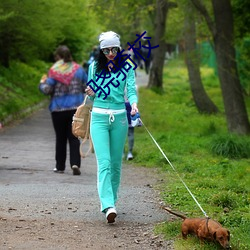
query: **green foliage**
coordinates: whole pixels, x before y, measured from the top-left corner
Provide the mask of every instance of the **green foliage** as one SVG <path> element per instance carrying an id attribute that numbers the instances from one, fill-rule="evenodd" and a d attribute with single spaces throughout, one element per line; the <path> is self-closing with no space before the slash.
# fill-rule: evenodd
<path id="1" fill-rule="evenodd" d="M 34 9 L 34 1 L 30 0 L 23 1 L 7 0 L 0 1 L 0 9 L 3 16 L 0 20 L 0 64 L 7 66 L 12 59 L 18 59 L 24 62 L 29 62 L 34 60 L 41 59 L 48 61 L 56 47 L 61 44 L 67 45 L 71 50 L 75 60 L 82 61 L 83 57 L 87 57 L 93 45 L 96 41 L 96 30 L 91 27 L 95 27 L 95 17 L 92 13 L 92 11 L 87 9 L 88 1 L 84 0 L 76 1 L 65 1 L 61 0 L 53 1 L 36 0 Z"/>
<path id="2" fill-rule="evenodd" d="M 218 80 L 212 69 L 205 67 L 200 68 L 205 89 L 222 112 L 215 115 L 202 115 L 196 110 L 189 87 L 187 73 L 183 61 L 174 60 L 168 62 L 164 70 L 164 92 L 160 94 L 154 91 L 144 88 L 139 88 L 139 108 L 143 122 L 157 142 L 172 165 L 173 169 L 148 134 L 144 127 L 136 128 L 135 133 L 134 164 L 139 166 L 156 167 L 161 170 L 162 182 L 158 184 L 157 189 L 161 191 L 161 196 L 165 204 L 186 214 L 190 217 L 201 217 L 202 213 L 195 202 L 187 191 L 180 178 L 184 181 L 208 215 L 221 223 L 230 230 L 232 249 L 241 250 L 250 248 L 246 232 L 249 232 L 249 187 L 250 159 L 244 156 L 249 150 L 249 136 L 229 135 L 223 111 L 222 98 Z M 233 142 L 233 148 L 237 147 L 237 158 L 213 154 L 211 148 L 214 142 L 222 138 L 226 140 L 231 138 Z M 181 234 L 178 230 L 180 220 L 161 224 L 157 228 L 157 233 L 162 232 L 167 239 L 177 237 Z M 191 236 L 189 241 L 175 238 L 175 249 L 201 249 L 199 241 Z M 203 249 L 218 249 L 214 243 L 206 243 Z M 249 113 L 250 105 L 247 105 Z"/>
<path id="3" fill-rule="evenodd" d="M 0 67 L 0 121 L 3 122 L 8 116 L 13 115 L 18 117 L 22 111 L 28 108 L 32 107 L 37 104 L 44 100 L 44 96 L 39 92 L 38 88 L 38 84 L 42 74 L 48 70 L 48 65 L 40 61 L 34 61 L 31 66 L 18 62 L 12 62 L 8 71 L 5 67 Z"/>
<path id="4" fill-rule="evenodd" d="M 132 1 L 134 0 L 119 1 L 119 3 L 115 0 L 110 1 L 102 0 L 94 0 L 91 6 L 96 14 L 98 21 L 98 23 L 102 25 L 104 31 L 112 30 L 116 32 L 121 35 L 121 42 L 123 47 L 126 48 L 128 42 L 132 43 L 137 37 L 135 35 L 147 30 L 147 36 L 153 36 L 153 32 L 154 30 L 153 26 L 155 13 L 155 0 L 150 0 Z"/>
<path id="5" fill-rule="evenodd" d="M 184 15 L 182 5 L 184 4 L 179 4 L 181 3 L 180 1 L 178 6 L 177 8 L 171 8 L 168 12 L 167 18 L 166 29 L 165 39 L 168 43 L 175 44 L 183 38 L 184 26 Z"/>
<path id="6" fill-rule="evenodd" d="M 250 17 L 250 13 L 247 11 L 246 10 L 250 8 L 250 2 L 247 0 L 232 0 L 232 6 L 234 18 L 235 29 L 235 33 L 237 38 L 243 38 L 248 35 L 249 35 Z"/>
<path id="7" fill-rule="evenodd" d="M 214 137 L 214 138 L 211 143 L 211 149 L 214 154 L 225 157 L 238 159 L 236 158 L 250 158 L 250 142 L 249 138 L 244 138 L 234 135 L 220 135 L 222 136 L 217 137 L 219 136 Z"/>
<path id="8" fill-rule="evenodd" d="M 250 81 L 249 83 L 250 74 L 250 35 L 249 35 L 243 39 L 239 40 L 237 46 L 238 44 L 237 51 L 238 53 L 237 57 L 238 67 L 240 78 L 241 84 L 243 87 L 246 95 L 250 96 Z"/>
<path id="9" fill-rule="evenodd" d="M 181 221 L 179 220 L 180 221 L 170 223 L 166 222 L 160 223 L 156 226 L 155 230 L 154 230 L 156 234 L 163 233 L 165 235 L 165 239 L 168 240 L 173 239 L 171 238 L 176 238 L 176 235 L 180 235 Z"/>
<path id="10" fill-rule="evenodd" d="M 233 209 L 237 207 L 236 201 L 234 195 L 233 195 L 228 192 L 221 192 L 218 194 L 214 194 L 210 201 L 210 204 L 214 206 L 221 207 L 222 209 L 225 208 Z"/>

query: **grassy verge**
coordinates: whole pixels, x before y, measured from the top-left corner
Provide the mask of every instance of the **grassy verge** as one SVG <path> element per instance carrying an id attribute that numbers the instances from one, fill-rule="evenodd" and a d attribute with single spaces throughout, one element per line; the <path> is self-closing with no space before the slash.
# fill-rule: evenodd
<path id="1" fill-rule="evenodd" d="M 249 196 L 250 146 L 250 138 L 228 134 L 223 108 L 221 93 L 218 80 L 210 68 L 202 68 L 202 77 L 206 90 L 213 101 L 219 108 L 221 112 L 217 115 L 203 115 L 199 114 L 192 100 L 186 69 L 182 61 L 175 60 L 166 65 L 164 72 L 164 94 L 160 94 L 144 88 L 139 89 L 140 102 L 139 106 L 142 119 L 145 124 L 169 159 L 178 174 L 172 168 L 160 152 L 144 128 L 136 128 L 135 135 L 134 163 L 139 166 L 157 167 L 161 173 L 163 181 L 157 188 L 161 191 L 162 200 L 174 210 L 181 211 L 189 217 L 200 217 L 204 215 L 179 179 L 182 178 L 202 207 L 211 218 L 218 221 L 231 231 L 231 241 L 232 249 L 250 249 L 250 240 L 249 235 L 250 231 Z M 194 238 L 186 242 L 179 238 L 181 219 L 176 219 L 175 221 L 161 224 L 156 227 L 156 233 L 162 233 L 168 239 L 175 238 L 175 248 L 179 250 L 184 249 L 218 249 L 214 244 L 206 244 L 201 247 L 199 241 Z M 250 108 L 250 101 L 247 99 L 247 107 Z"/>
<path id="2" fill-rule="evenodd" d="M 22 111 L 27 110 L 33 110 L 34 106 L 47 98 L 39 92 L 38 88 L 38 84 L 41 77 L 48 69 L 48 67 L 45 63 L 36 61 L 38 62 L 33 62 L 30 66 L 19 62 L 12 62 L 10 68 L 8 69 L 1 67 L 0 70 L 0 122 L 5 124 L 11 119 L 7 119 L 11 116 L 15 119 L 23 115 Z"/>

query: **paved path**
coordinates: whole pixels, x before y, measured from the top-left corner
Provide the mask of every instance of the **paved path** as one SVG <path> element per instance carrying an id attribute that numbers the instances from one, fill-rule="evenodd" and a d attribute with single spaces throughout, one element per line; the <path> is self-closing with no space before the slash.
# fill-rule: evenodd
<path id="1" fill-rule="evenodd" d="M 40 202 L 45 203 L 46 198 L 53 204 L 54 195 L 58 195 L 58 197 L 65 198 L 72 195 L 77 200 L 77 205 L 80 209 L 93 211 L 95 218 L 102 219 L 102 215 L 95 212 L 99 211 L 99 202 L 96 187 L 96 164 L 95 155 L 93 154 L 82 160 L 82 176 L 72 176 L 72 172 L 68 164 L 65 174 L 56 174 L 51 171 L 55 165 L 54 157 L 55 137 L 49 112 L 46 107 L 12 127 L 0 130 L 0 179 L 1 197 L 6 191 L 5 207 L 11 207 L 13 203 L 18 201 L 23 202 L 32 195 Z M 121 190 L 121 195 L 127 202 L 120 202 L 121 210 L 125 210 L 128 205 L 132 207 L 135 201 L 128 197 L 140 194 L 147 184 L 152 184 L 145 179 L 141 184 L 139 176 L 136 176 L 136 172 L 143 173 L 143 169 L 130 171 L 131 167 L 124 165 L 124 179 Z M 153 215 L 140 217 L 135 219 L 143 221 L 155 221 L 159 215 L 153 213 Z M 143 85 L 143 81 L 148 78 L 140 72 L 138 74 L 138 84 Z M 136 197 L 136 202 L 143 204 L 146 197 L 144 195 Z M 140 212 L 125 218 L 128 220 L 134 220 Z M 75 213 L 72 218 L 77 219 L 80 213 Z M 82 203 L 80 197 L 84 200 L 88 199 L 90 201 Z M 86 213 L 86 219 L 93 219 Z M 138 204 L 138 209 L 143 208 L 142 204 Z M 60 217 L 60 213 L 54 214 Z M 10 199 L 7 196 L 12 195 Z M 22 212 L 28 212 L 27 210 Z"/>
<path id="2" fill-rule="evenodd" d="M 85 217 L 86 220 L 104 220 L 103 216 L 99 212 L 99 201 L 96 188 L 96 164 L 95 155 L 93 154 L 82 160 L 82 176 L 73 176 L 68 162 L 65 174 L 57 174 L 52 171 L 55 165 L 54 156 L 54 134 L 50 117 L 48 110 L 46 108 L 38 111 L 37 113 L 11 128 L 6 129 L 0 133 L 0 192 L 1 201 L 6 201 L 0 206 L 3 208 L 15 207 L 16 202 L 25 204 L 33 197 L 36 201 L 33 208 L 36 209 L 38 203 L 40 208 L 52 204 L 56 197 L 66 204 L 65 199 L 74 200 L 74 206 L 78 207 L 79 213 L 67 214 L 73 219 L 77 219 Z M 121 191 L 121 201 L 118 206 L 122 212 L 125 212 L 127 207 L 133 207 L 137 203 L 139 212 L 128 215 L 121 214 L 120 218 L 132 221 L 136 219 L 142 222 L 158 221 L 162 219 L 161 214 L 149 213 L 154 206 L 150 200 L 147 205 L 147 193 L 150 189 L 148 186 L 152 184 L 150 179 L 140 178 L 137 174 L 143 174 L 143 170 L 147 174 L 146 169 L 133 168 L 125 165 L 123 171 L 123 181 Z M 22 213 L 30 216 L 31 209 L 27 210 L 24 205 Z M 58 211 L 51 216 L 61 217 L 62 213 Z M 148 216 L 138 216 L 144 214 L 148 210 Z M 140 209 L 145 210 L 144 212 L 140 212 Z M 83 211 L 89 210 L 88 214 Z"/>
<path id="3" fill-rule="evenodd" d="M 137 70 L 136 75 L 136 82 L 139 88 L 140 87 L 146 87 L 148 83 L 149 76 L 145 74 L 143 70 Z"/>
<path id="4" fill-rule="evenodd" d="M 157 192 L 152 188 L 158 181 L 159 177 L 156 170 L 135 167 L 124 164 L 122 182 L 119 201 L 117 205 L 118 213 L 116 233 L 120 230 L 125 235 L 121 242 L 117 239 L 113 239 L 108 243 L 99 235 L 97 240 L 92 239 L 91 244 L 87 239 L 86 233 L 90 239 L 92 234 L 98 231 L 108 231 L 104 215 L 100 213 L 99 201 L 96 186 L 96 162 L 94 154 L 82 160 L 82 176 L 73 176 L 68 162 L 65 174 L 57 174 L 52 171 L 55 165 L 54 156 L 54 133 L 49 112 L 46 106 L 31 116 L 8 128 L 0 129 L 0 231 L 6 232 L 0 234 L 0 249 L 30 249 L 29 244 L 34 245 L 33 249 L 101 249 L 116 249 L 121 246 L 127 249 L 138 249 L 138 242 L 131 238 L 131 234 L 141 231 L 141 242 L 146 236 L 145 231 L 152 230 L 155 223 L 165 221 L 168 215 L 159 208 L 159 201 Z M 41 226 L 46 220 L 54 223 L 85 223 L 81 238 L 76 241 L 69 237 L 64 247 L 55 248 L 53 244 L 54 239 L 48 230 L 53 230 L 49 227 Z M 34 228 L 39 228 L 35 231 L 43 232 L 51 240 L 41 242 L 41 237 L 35 238 L 25 234 L 29 227 Z M 140 246 L 141 249 L 161 249 L 158 245 L 152 245 L 152 237 L 151 240 Z M 22 223 L 19 221 L 29 221 L 29 226 L 24 227 L 13 226 L 13 220 L 19 218 L 16 223 Z M 143 85 L 147 76 L 138 74 L 138 84 Z M 76 242 L 80 243 L 79 248 L 71 245 Z M 34 223 L 40 222 L 40 227 Z M 108 237 L 104 233 L 103 237 Z"/>

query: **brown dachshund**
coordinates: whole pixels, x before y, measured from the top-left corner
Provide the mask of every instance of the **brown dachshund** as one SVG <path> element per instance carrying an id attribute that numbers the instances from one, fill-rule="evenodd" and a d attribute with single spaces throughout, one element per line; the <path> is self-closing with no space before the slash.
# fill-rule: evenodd
<path id="1" fill-rule="evenodd" d="M 229 242 L 230 238 L 230 233 L 227 229 L 222 227 L 222 226 L 219 222 L 212 220 L 209 218 L 187 218 L 187 217 L 183 215 L 173 211 L 165 207 L 162 208 L 164 209 L 170 213 L 183 219 L 183 222 L 181 227 L 182 235 L 184 239 L 187 239 L 187 235 L 190 234 L 196 235 L 201 241 L 207 240 L 210 241 L 215 241 L 219 243 L 224 249 L 231 249 Z"/>

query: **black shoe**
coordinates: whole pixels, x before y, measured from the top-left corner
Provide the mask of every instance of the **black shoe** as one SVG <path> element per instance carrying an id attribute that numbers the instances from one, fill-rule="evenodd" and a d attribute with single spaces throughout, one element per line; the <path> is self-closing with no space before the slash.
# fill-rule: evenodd
<path id="1" fill-rule="evenodd" d="M 74 175 L 81 175 L 81 172 L 79 167 L 75 165 L 72 166 L 73 174 Z"/>
<path id="2" fill-rule="evenodd" d="M 52 170 L 56 173 L 64 173 L 64 171 L 63 170 L 59 170 L 56 168 L 55 168 Z"/>

